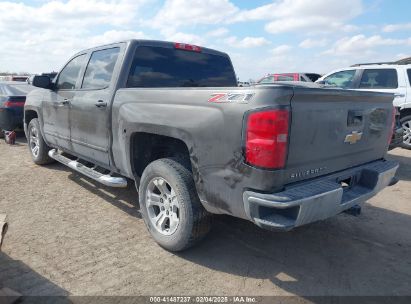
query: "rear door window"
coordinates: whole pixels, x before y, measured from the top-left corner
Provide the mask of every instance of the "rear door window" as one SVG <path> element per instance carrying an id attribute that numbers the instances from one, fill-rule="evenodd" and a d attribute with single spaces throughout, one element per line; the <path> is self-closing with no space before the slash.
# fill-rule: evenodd
<path id="1" fill-rule="evenodd" d="M 85 60 L 86 54 L 84 54 L 76 57 L 71 60 L 63 69 L 60 73 L 56 84 L 56 88 L 59 90 L 63 89 L 67 90 L 71 90 L 75 89 L 76 83 L 80 75 L 81 68 L 82 68 Z"/>
<path id="2" fill-rule="evenodd" d="M 398 82 L 397 71 L 394 69 L 365 69 L 362 75 L 360 83 L 359 88 L 370 89 L 391 89 L 398 88 Z"/>
<path id="3" fill-rule="evenodd" d="M 82 88 L 85 89 L 102 89 L 108 87 L 111 81 L 112 76 L 115 65 L 121 48 L 117 47 L 108 49 L 96 51 L 92 53 L 91 57 L 86 69 L 83 81 Z"/>
<path id="4" fill-rule="evenodd" d="M 127 87 L 223 87 L 237 87 L 237 82 L 231 62 L 227 56 L 215 55 L 202 52 L 196 52 L 163 47 L 156 47 L 140 46 L 136 50 L 127 83 Z"/>
<path id="5" fill-rule="evenodd" d="M 327 85 L 339 87 L 344 88 L 351 88 L 353 85 L 354 78 L 356 71 L 357 70 L 344 70 L 346 71 L 342 71 L 334 73 L 324 78 L 325 84 Z"/>

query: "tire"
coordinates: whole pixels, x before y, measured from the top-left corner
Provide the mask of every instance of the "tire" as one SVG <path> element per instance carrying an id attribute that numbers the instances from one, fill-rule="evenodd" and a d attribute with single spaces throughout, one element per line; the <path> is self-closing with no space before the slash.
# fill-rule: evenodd
<path id="1" fill-rule="evenodd" d="M 0 129 L 0 139 L 5 137 L 4 132 L 4 130 Z"/>
<path id="2" fill-rule="evenodd" d="M 404 134 L 403 141 L 400 146 L 403 148 L 407 149 L 411 149 L 411 115 L 407 115 L 409 116 L 405 116 L 400 119 L 401 124 L 404 130 Z"/>
<path id="3" fill-rule="evenodd" d="M 159 245 L 167 250 L 175 252 L 184 250 L 190 248 L 206 236 L 211 227 L 211 216 L 204 208 L 201 203 L 197 194 L 193 179 L 192 174 L 189 170 L 174 159 L 164 158 L 150 163 L 145 169 L 140 180 L 139 193 L 139 199 L 141 212 L 147 228 L 153 238 Z M 161 212 L 163 212 L 163 216 L 159 217 Z M 156 226 L 156 222 L 161 223 Z"/>
<path id="4" fill-rule="evenodd" d="M 49 157 L 48 153 L 51 148 L 46 144 L 42 136 L 40 129 L 39 123 L 37 118 L 33 118 L 29 123 L 27 131 L 28 137 L 27 136 L 28 146 L 34 163 L 39 165 L 43 165 L 48 164 L 55 161 Z"/>

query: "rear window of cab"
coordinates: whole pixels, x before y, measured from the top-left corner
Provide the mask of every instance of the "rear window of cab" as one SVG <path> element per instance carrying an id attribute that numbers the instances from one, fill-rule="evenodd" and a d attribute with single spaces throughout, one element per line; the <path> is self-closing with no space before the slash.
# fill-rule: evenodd
<path id="1" fill-rule="evenodd" d="M 132 88 L 143 87 L 147 88 L 160 87 L 237 87 L 237 82 L 231 62 L 227 56 L 217 55 L 200 52 L 190 51 L 178 49 L 162 47 L 141 46 L 136 49 L 127 82 L 127 87 Z"/>

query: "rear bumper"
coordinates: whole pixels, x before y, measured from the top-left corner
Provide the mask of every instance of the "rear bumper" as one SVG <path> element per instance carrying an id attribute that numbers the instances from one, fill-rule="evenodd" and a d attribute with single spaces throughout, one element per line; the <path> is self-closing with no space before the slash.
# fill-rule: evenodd
<path id="1" fill-rule="evenodd" d="M 10 131 L 15 129 L 23 125 L 23 115 L 18 114 L 14 113 L 15 112 L 10 109 L 4 108 L 0 108 L 0 128 L 4 130 L 8 130 Z"/>
<path id="2" fill-rule="evenodd" d="M 355 205 L 363 203 L 384 188 L 389 185 L 395 174 L 398 168 L 398 163 L 391 161 L 380 160 L 364 165 L 346 170 L 327 176 L 314 179 L 310 181 L 298 183 L 294 185 L 287 186 L 284 191 L 272 194 L 268 194 L 251 191 L 245 191 L 243 194 L 243 199 L 245 210 L 250 220 L 259 226 L 263 228 L 274 230 L 287 230 L 313 222 L 331 217 L 340 213 L 350 208 Z"/>

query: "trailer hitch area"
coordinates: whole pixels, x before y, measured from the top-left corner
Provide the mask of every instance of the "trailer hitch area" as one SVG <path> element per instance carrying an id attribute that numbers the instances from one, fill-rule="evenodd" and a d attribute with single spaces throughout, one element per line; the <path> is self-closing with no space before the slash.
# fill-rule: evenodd
<path id="1" fill-rule="evenodd" d="M 359 205 L 355 205 L 350 208 L 344 211 L 344 213 L 346 213 L 353 216 L 358 216 L 362 213 L 361 212 L 362 207 Z"/>

